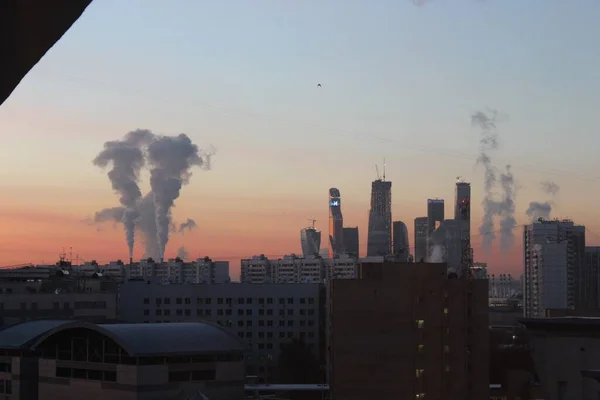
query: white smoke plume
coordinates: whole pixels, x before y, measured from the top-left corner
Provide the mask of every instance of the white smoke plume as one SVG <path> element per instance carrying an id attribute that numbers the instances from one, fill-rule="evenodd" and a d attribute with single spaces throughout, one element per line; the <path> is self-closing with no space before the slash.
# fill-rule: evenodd
<path id="1" fill-rule="evenodd" d="M 197 227 L 197 226 L 196 222 L 192 219 L 188 218 L 186 222 L 180 224 L 179 227 L 178 232 L 180 233 L 184 233 L 186 230 L 191 231 Z"/>
<path id="2" fill-rule="evenodd" d="M 548 201 L 543 202 L 531 201 L 525 215 L 527 215 L 532 222 L 540 218 L 549 219 L 551 215 L 552 211 L 553 201 Z M 544 193 L 552 197 L 556 197 L 560 190 L 560 186 L 552 181 L 544 181 L 540 183 L 541 187 Z"/>
<path id="3" fill-rule="evenodd" d="M 438 244 L 432 246 L 429 254 L 426 261 L 430 263 L 441 263 L 445 261 L 445 250 L 443 246 Z"/>
<path id="4" fill-rule="evenodd" d="M 122 219 L 125 229 L 127 242 L 129 249 L 129 255 L 132 257 L 135 238 L 135 220 L 138 216 L 136 205 L 142 194 L 138 184 L 140 170 L 143 166 L 145 161 L 141 146 L 142 144 L 147 143 L 153 138 L 153 134 L 149 131 L 145 130 L 137 130 L 128 133 L 122 141 L 109 141 L 104 144 L 104 149 L 96 157 L 93 161 L 94 165 L 104 168 L 112 163 L 112 167 L 108 174 L 113 190 L 119 194 L 121 204 L 124 208 Z"/>
<path id="5" fill-rule="evenodd" d="M 176 231 L 177 227 L 172 221 L 171 210 L 180 194 L 182 186 L 188 183 L 191 176 L 191 168 L 195 166 L 210 169 L 211 156 L 215 154 L 215 149 L 211 146 L 208 151 L 201 151 L 187 135 L 167 136 L 157 135 L 148 130 L 138 130 L 127 133 L 123 140 L 106 142 L 103 150 L 94 160 L 94 164 L 103 167 L 113 164 L 108 174 L 113 188 L 120 196 L 121 206 L 96 212 L 95 221 L 100 222 L 110 220 L 122 222 L 125 227 L 127 242 L 131 258 L 133 251 L 136 230 L 142 233 L 145 247 L 145 257 L 159 259 L 163 258 L 170 231 Z M 140 170 L 147 164 L 150 168 L 150 193 L 143 197 L 138 183 Z M 194 229 L 189 224 L 187 229 Z"/>
<path id="6" fill-rule="evenodd" d="M 497 121 L 499 112 L 492 110 L 487 113 L 479 111 L 471 116 L 471 124 L 481 129 L 480 152 L 476 164 L 484 166 L 484 198 L 482 202 L 483 210 L 483 216 L 479 231 L 482 236 L 482 243 L 484 251 L 489 251 L 496 236 L 494 231 L 495 225 L 494 221 L 496 216 L 500 218 L 500 226 L 501 248 L 506 251 L 514 243 L 514 228 L 516 224 L 515 216 L 516 184 L 510 165 L 505 166 L 505 172 L 500 172 L 493 164 L 489 153 L 498 148 Z M 499 179 L 502 194 L 498 198 L 494 191 Z"/>
<path id="7" fill-rule="evenodd" d="M 183 246 L 179 248 L 177 252 L 177 257 L 184 261 L 189 257 L 189 253 Z"/>

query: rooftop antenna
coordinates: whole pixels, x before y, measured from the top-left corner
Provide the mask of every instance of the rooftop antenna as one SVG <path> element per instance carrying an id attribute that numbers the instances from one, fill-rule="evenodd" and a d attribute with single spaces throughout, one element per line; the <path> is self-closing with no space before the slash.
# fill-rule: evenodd
<path id="1" fill-rule="evenodd" d="M 384 156 L 383 163 L 383 181 L 385 181 L 386 171 L 386 163 L 385 158 Z"/>

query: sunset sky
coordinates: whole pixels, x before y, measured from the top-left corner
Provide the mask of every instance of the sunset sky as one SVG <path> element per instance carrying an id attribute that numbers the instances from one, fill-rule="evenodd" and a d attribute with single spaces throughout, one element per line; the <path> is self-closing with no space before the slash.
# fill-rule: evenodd
<path id="1" fill-rule="evenodd" d="M 447 215 L 451 217 L 455 177 L 460 175 L 473 184 L 473 239 L 476 261 L 488 262 L 493 273 L 520 274 L 522 227 L 515 228 L 515 243 L 511 251 L 502 255 L 497 241 L 490 255 L 479 249 L 483 171 L 475 165 L 481 132 L 471 125 L 470 115 L 489 106 L 507 116 L 498 127 L 499 149 L 489 154 L 498 168 L 510 163 L 518 183 L 516 218 L 519 224 L 528 222 L 525 214 L 529 201 L 555 201 L 553 215 L 587 225 L 587 244 L 600 244 L 600 172 L 598 125 L 600 97 L 600 54 L 596 48 L 600 30 L 600 3 L 596 0 L 433 0 L 418 8 L 408 0 L 197 1 L 189 0 L 95 0 L 80 19 L 28 75 L 0 110 L 0 266 L 55 261 L 63 248 L 84 260 L 106 261 L 128 257 L 122 226 L 85 222 L 99 209 L 118 205 L 118 197 L 112 192 L 106 172 L 91 163 L 105 141 L 118 139 L 138 127 L 169 135 L 186 132 L 199 147 L 215 146 L 212 171 L 197 170 L 176 203 L 172 216 L 180 223 L 191 217 L 199 225 L 195 231 L 170 236 L 166 256 L 173 256 L 181 245 L 192 255 L 232 260 L 232 275 L 237 278 L 240 258 L 262 253 L 273 256 L 300 252 L 299 231 L 314 219 L 326 238 L 328 188 L 340 188 L 345 226 L 359 226 L 362 253 L 365 249 L 371 180 L 376 178 L 375 165 L 387 160 L 387 178 L 392 181 L 393 219 L 406 222 L 413 247 L 413 219 L 426 214 L 426 198 L 445 198 Z M 538 183 L 549 179 L 562 188 L 554 200 L 543 193 Z M 148 191 L 148 176 L 142 176 L 144 192 Z M 136 257 L 144 251 L 138 243 Z"/>

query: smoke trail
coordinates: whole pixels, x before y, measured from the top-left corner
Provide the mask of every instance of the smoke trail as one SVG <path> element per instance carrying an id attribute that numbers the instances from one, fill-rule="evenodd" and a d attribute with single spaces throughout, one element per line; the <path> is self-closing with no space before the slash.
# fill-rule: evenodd
<path id="1" fill-rule="evenodd" d="M 541 181 L 542 190 L 547 194 L 554 196 L 558 195 L 558 194 L 560 190 L 560 186 L 557 184 L 551 181 L 543 181 L 542 183 Z"/>
<path id="2" fill-rule="evenodd" d="M 177 257 L 181 259 L 182 260 L 186 260 L 189 256 L 189 254 L 187 250 L 183 246 L 179 248 L 177 252 Z"/>
<path id="3" fill-rule="evenodd" d="M 158 261 L 161 257 L 160 248 L 157 239 L 156 216 L 154 204 L 154 199 L 152 191 L 139 200 L 137 207 L 139 213 L 139 217 L 136 221 L 136 227 L 142 234 L 145 251 L 144 252 L 144 258 L 152 258 Z"/>
<path id="4" fill-rule="evenodd" d="M 501 249 L 506 251 L 511 247 L 514 241 L 514 229 L 516 226 L 516 220 L 514 216 L 516 209 L 515 203 L 516 195 L 516 187 L 514 178 L 511 170 L 511 166 L 507 165 L 504 173 L 501 174 L 500 181 L 503 193 L 502 201 L 497 204 L 499 214 L 501 218 L 500 223 L 500 233 Z"/>
<path id="5" fill-rule="evenodd" d="M 445 256 L 445 250 L 443 246 L 438 244 L 431 246 L 431 250 L 430 253 L 427 258 L 427 262 L 434 263 L 440 263 L 444 262 Z"/>
<path id="6" fill-rule="evenodd" d="M 156 226 L 158 243 L 161 256 L 163 257 L 169 234 L 170 212 L 175 200 L 179 197 L 182 186 L 188 183 L 191 174 L 190 170 L 193 166 L 208 167 L 197 146 L 193 144 L 188 136 L 183 133 L 175 137 L 161 136 L 154 139 L 148 147 L 148 159 L 152 167 L 150 174 L 150 184 L 154 198 L 154 204 L 156 216 Z"/>
<path id="7" fill-rule="evenodd" d="M 553 202 L 549 201 L 542 202 L 532 201 L 526 211 L 526 215 L 533 221 L 534 221 L 540 218 L 549 219 L 551 215 Z M 557 196 L 560 190 L 560 186 L 552 181 L 544 181 L 540 183 L 541 187 L 544 193 L 553 197 Z"/>
<path id="8" fill-rule="evenodd" d="M 535 202 L 530 202 L 528 209 L 526 211 L 527 216 L 533 221 L 539 218 L 549 219 L 552 209 L 552 205 L 548 202 L 541 203 L 533 201 Z"/>
<path id="9" fill-rule="evenodd" d="M 125 229 L 130 258 L 132 256 L 135 237 L 134 233 L 135 229 L 135 220 L 138 216 L 136 204 L 141 197 L 141 191 L 138 184 L 140 170 L 144 164 L 144 155 L 141 146 L 147 143 L 152 139 L 153 135 L 149 130 L 137 130 L 128 133 L 122 141 L 109 141 L 104 144 L 104 150 L 99 153 L 93 161 L 94 165 L 104 168 L 112 163 L 112 169 L 107 173 L 113 188 L 120 196 L 120 203 L 125 209 L 122 219 Z"/>
<path id="10" fill-rule="evenodd" d="M 494 216 L 496 212 L 496 202 L 494 201 L 493 190 L 497 180 L 497 170 L 492 164 L 491 159 L 487 153 L 492 150 L 498 148 L 496 129 L 496 121 L 497 111 L 492 111 L 489 116 L 483 112 L 479 111 L 471 115 L 471 121 L 473 125 L 481 129 L 480 149 L 480 153 L 475 164 L 481 164 L 484 168 L 484 198 L 482 202 L 484 212 L 479 230 L 482 237 L 482 244 L 485 251 L 489 251 L 492 243 L 495 238 L 494 229 Z"/>
<path id="11" fill-rule="evenodd" d="M 196 222 L 192 219 L 188 218 L 186 222 L 180 224 L 179 227 L 178 232 L 183 233 L 187 230 L 190 231 L 196 228 L 197 226 Z"/>
<path id="12" fill-rule="evenodd" d="M 94 222 L 99 223 L 109 221 L 118 222 L 122 222 L 125 209 L 122 207 L 113 207 L 111 208 L 106 208 L 95 213 L 94 218 Z"/>

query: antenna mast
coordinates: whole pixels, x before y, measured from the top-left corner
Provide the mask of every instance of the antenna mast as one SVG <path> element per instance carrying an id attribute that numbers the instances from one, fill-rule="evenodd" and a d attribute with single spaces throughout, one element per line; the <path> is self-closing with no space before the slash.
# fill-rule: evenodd
<path id="1" fill-rule="evenodd" d="M 385 181 L 386 173 L 386 163 L 385 158 L 384 156 L 383 163 L 383 181 Z"/>

